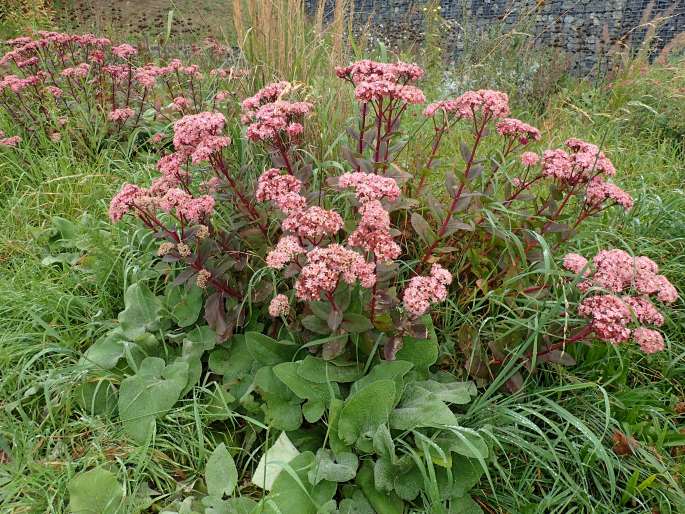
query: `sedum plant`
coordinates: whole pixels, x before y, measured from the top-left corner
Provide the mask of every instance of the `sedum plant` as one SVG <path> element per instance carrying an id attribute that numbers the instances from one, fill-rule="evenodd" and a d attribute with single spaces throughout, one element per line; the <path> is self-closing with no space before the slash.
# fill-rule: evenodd
<path id="1" fill-rule="evenodd" d="M 126 289 L 126 308 L 111 331 L 87 350 L 82 362 L 105 387 L 83 387 L 82 404 L 102 409 L 116 402 L 119 417 L 130 437 L 142 442 L 154 436 L 156 423 L 199 382 L 217 384 L 209 401 L 220 419 L 235 415 L 261 430 L 284 432 L 293 448 L 287 468 L 272 480 L 259 482 L 270 491 L 258 502 L 239 500 L 243 512 L 404 512 L 430 503 L 434 512 L 480 512 L 468 491 L 479 481 L 492 454 L 487 427 L 462 426 L 466 407 L 477 393 L 474 383 L 457 378 L 458 370 L 438 363 L 445 302 L 458 309 L 495 290 L 503 291 L 513 312 L 522 301 L 553 294 L 549 267 L 533 273 L 593 215 L 615 206 L 630 209 L 633 199 L 611 181 L 617 170 L 596 145 L 572 138 L 561 148 L 541 150 L 542 132 L 510 115 L 507 95 L 499 91 L 477 90 L 415 110 L 426 100 L 418 85 L 424 71 L 414 64 L 362 61 L 335 70 L 353 88 L 359 114 L 336 163 L 316 163 L 308 150 L 307 125 L 316 108 L 299 87 L 286 82 L 272 83 L 241 103 L 243 134 L 236 129 L 237 121 L 213 110 L 186 115 L 174 123 L 173 151 L 157 161 L 158 176 L 148 187 L 126 183 L 112 200 L 109 213 L 113 222 L 134 216 L 155 236 L 162 281 L 156 288 L 139 281 Z M 660 325 L 664 318 L 646 298 L 649 294 L 668 304 L 678 295 L 651 260 L 610 250 L 597 255 L 591 267 L 580 255 L 568 254 L 563 265 L 583 278 L 576 287 L 589 295 L 578 304 L 579 320 L 560 313 L 534 353 L 515 352 L 500 340 L 480 341 L 463 360 L 468 372 L 480 379 L 515 360 L 532 369 L 533 359 L 568 364 L 566 344 L 596 338 L 618 344 L 632 335 L 646 353 L 663 347 L 659 334 L 635 323 Z M 223 489 L 213 479 L 207 495 L 184 500 L 185 508 L 206 512 L 236 504 L 235 484 Z M 417 150 L 417 136 L 402 129 L 408 116 L 421 116 L 432 138 L 424 154 Z M 235 461 L 253 476 L 252 445 L 221 456 L 231 470 Z M 253 174 L 254 164 L 245 165 L 245 147 L 268 163 Z M 512 390 L 522 382 L 514 377 L 507 383 Z"/>
<path id="2" fill-rule="evenodd" d="M 57 143 L 64 133 L 78 141 L 86 141 L 94 134 L 122 139 L 142 128 L 151 133 L 152 143 L 159 144 L 169 140 L 163 128 L 184 115 L 210 110 L 225 110 L 230 98 L 240 86 L 247 73 L 243 70 L 219 66 L 203 72 L 198 64 L 184 64 L 180 59 L 172 59 L 165 65 L 142 62 L 137 48 L 129 44 L 114 45 L 109 39 L 89 34 L 73 34 L 39 31 L 36 37 L 19 37 L 5 42 L 9 49 L 0 59 L 0 110 L 12 123 L 17 133 L 0 137 L 0 145 L 15 146 L 25 137 L 41 132 Z M 207 62 L 211 63 L 227 52 L 214 42 L 210 42 Z"/>

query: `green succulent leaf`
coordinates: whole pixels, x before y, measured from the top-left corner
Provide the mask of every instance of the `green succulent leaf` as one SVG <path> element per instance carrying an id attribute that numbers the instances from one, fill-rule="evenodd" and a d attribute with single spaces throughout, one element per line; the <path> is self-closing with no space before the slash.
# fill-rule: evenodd
<path id="1" fill-rule="evenodd" d="M 126 337 L 134 339 L 146 332 L 153 332 L 158 328 L 160 320 L 160 313 L 162 306 L 160 299 L 152 293 L 145 283 L 141 282 L 136 282 L 128 287 L 124 294 L 125 309 L 119 313 L 118 318 L 122 332 Z"/>
<path id="2" fill-rule="evenodd" d="M 395 404 L 395 397 L 396 387 L 393 380 L 382 379 L 370 384 L 351 395 L 345 402 L 340 414 L 338 425 L 339 437 L 348 444 L 354 444 L 364 433 L 371 433 L 382 424 L 387 423 L 391 412 Z"/>
<path id="3" fill-rule="evenodd" d="M 220 443 L 214 450 L 207 462 L 205 470 L 205 478 L 209 495 L 221 498 L 224 494 L 230 496 L 233 492 L 238 482 L 238 472 L 234 460 L 226 448 L 224 443 Z"/>
<path id="4" fill-rule="evenodd" d="M 171 285 L 167 287 L 166 296 L 166 305 L 175 323 L 180 327 L 188 327 L 197 321 L 201 312 L 203 303 L 203 290 L 196 286 L 188 287 Z"/>
<path id="5" fill-rule="evenodd" d="M 117 514 L 123 512 L 124 489 L 113 473 L 101 468 L 96 468 L 80 474 L 71 479 L 68 485 L 69 495 L 69 510 L 75 514 Z"/>
<path id="6" fill-rule="evenodd" d="M 167 366 L 161 358 L 149 357 L 143 360 L 137 373 L 123 380 L 120 388 L 118 405 L 120 418 L 127 433 L 138 442 L 144 442 L 154 431 L 156 420 L 170 410 L 178 400 L 188 381 L 188 364 L 184 362 L 176 362 Z"/>

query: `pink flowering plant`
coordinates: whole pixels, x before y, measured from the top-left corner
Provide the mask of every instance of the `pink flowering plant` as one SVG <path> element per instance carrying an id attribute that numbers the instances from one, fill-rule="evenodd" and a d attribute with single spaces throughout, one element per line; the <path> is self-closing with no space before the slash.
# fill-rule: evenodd
<path id="1" fill-rule="evenodd" d="M 317 512 L 331 512 L 360 492 L 377 512 L 401 512 L 416 505 L 425 476 L 412 455 L 429 454 L 436 463 L 440 500 L 475 506 L 467 492 L 478 480 L 491 449 L 485 433 L 461 428 L 459 415 L 476 393 L 475 384 L 455 379 L 456 362 L 475 378 L 488 380 L 501 368 L 532 369 L 536 361 L 570 364 L 566 346 L 599 339 L 614 345 L 632 340 L 647 354 L 662 350 L 665 341 L 656 328 L 664 323 L 666 309 L 679 295 L 654 261 L 618 250 L 602 250 L 590 262 L 575 253 L 563 258 L 567 287 L 580 297 L 576 305 L 557 305 L 552 260 L 586 220 L 609 209 L 630 210 L 634 200 L 614 182 L 617 171 L 599 146 L 573 138 L 544 150 L 541 130 L 511 116 L 507 94 L 484 89 L 428 104 L 419 85 L 424 71 L 414 64 L 362 61 L 334 70 L 352 88 L 359 114 L 348 132 L 350 143 L 335 149 L 341 158 L 318 163 L 308 136 L 315 124 L 316 106 L 305 86 L 276 81 L 241 102 L 239 117 L 213 109 L 187 112 L 188 104 L 177 97 L 173 102 L 182 116 L 173 123 L 172 147 L 157 160 L 158 176 L 148 185 L 124 184 L 111 201 L 109 215 L 113 222 L 134 218 L 154 235 L 163 295 L 138 282 L 128 288 L 118 324 L 86 352 L 83 363 L 109 370 L 121 383 L 117 404 L 124 428 L 134 438 L 142 441 L 154 434 L 155 421 L 204 376 L 223 377 L 216 394 L 234 410 L 272 428 L 317 439 L 317 452 L 303 452 L 290 464 L 298 473 Z M 522 343 L 528 334 L 475 331 L 465 322 L 457 328 L 455 351 L 446 347 L 448 317 L 465 311 L 483 327 L 506 311 L 524 317 L 526 310 L 547 309 L 552 317 L 532 351 Z M 162 381 L 175 393 L 154 401 L 155 414 L 137 400 Z M 285 509 L 288 493 L 284 478 L 264 500 Z M 456 488 L 449 484 L 468 467 L 470 478 Z M 506 384 L 511 390 L 521 386 L 523 377 L 517 372 Z M 111 118 L 123 119 L 130 113 L 110 111 Z M 393 444 L 400 437 L 407 452 Z"/>
<path id="2" fill-rule="evenodd" d="M 109 39 L 87 34 L 72 34 L 40 31 L 36 37 L 20 37 L 6 42 L 8 49 L 0 59 L 0 111 L 19 132 L 0 141 L 0 145 L 9 146 L 36 133 L 44 133 L 53 141 L 58 141 L 62 132 L 67 131 L 78 141 L 88 141 L 88 135 L 97 133 L 105 136 L 126 137 L 140 126 L 153 134 L 152 143 L 159 143 L 169 140 L 163 129 L 181 116 L 210 110 L 226 112 L 233 103 L 232 98 L 241 87 L 246 71 L 234 68 L 201 66 L 197 64 L 185 64 L 178 59 L 172 59 L 166 64 L 145 63 L 138 48 L 128 44 L 113 44 Z M 211 65 L 221 57 L 216 55 L 217 46 L 215 42 L 205 53 L 205 62 Z M 200 61 L 201 55 L 195 55 L 195 61 Z"/>

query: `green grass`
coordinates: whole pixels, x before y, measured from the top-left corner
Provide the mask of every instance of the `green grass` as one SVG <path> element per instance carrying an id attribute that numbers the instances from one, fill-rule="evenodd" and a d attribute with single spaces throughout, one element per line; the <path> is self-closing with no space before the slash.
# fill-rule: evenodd
<path id="1" fill-rule="evenodd" d="M 198 386 L 160 422 L 152 445 L 140 447 L 127 440 L 118 424 L 105 416 L 92 416 L 77 402 L 82 375 L 77 363 L 81 353 L 112 325 L 123 305 L 123 291 L 135 278 L 151 273 L 150 239 L 133 225 L 111 226 L 105 217 L 109 198 L 122 182 L 140 180 L 151 173 L 145 156 L 113 148 L 85 157 L 67 143 L 52 144 L 45 141 L 16 151 L 0 150 L 0 384 L 0 447 L 10 462 L 0 465 L 0 512 L 67 512 L 69 479 L 96 465 L 107 465 L 126 486 L 128 496 L 140 498 L 140 508 L 155 511 L 194 490 L 210 452 L 220 441 L 241 450 L 237 458 L 239 471 L 260 455 L 263 444 L 250 424 L 229 415 L 218 415 L 208 402 L 212 384 Z M 462 419 L 464 426 L 474 428 L 491 441 L 495 454 L 476 494 L 486 512 L 658 512 L 685 513 L 683 442 L 677 435 L 685 426 L 685 417 L 676 415 L 674 405 L 685 398 L 685 308 L 681 299 L 664 326 L 668 349 L 650 357 L 625 346 L 618 349 L 601 345 L 575 349 L 579 364 L 570 368 L 548 367 L 528 378 L 524 391 L 509 396 L 500 390 L 505 374 L 484 388 Z M 636 76 L 630 87 L 608 91 L 605 85 L 567 79 L 544 103 L 528 98 L 526 119 L 563 139 L 570 136 L 601 142 L 619 170 L 619 180 L 638 200 L 631 214 L 607 214 L 591 222 L 571 246 L 591 255 L 598 248 L 622 247 L 655 259 L 679 290 L 685 292 L 685 150 L 669 104 Z M 446 307 L 441 337 L 455 340 L 468 314 Z M 612 449 L 612 434 L 617 431 L 633 436 L 639 444 L 633 455 L 619 456 Z M 320 119 L 324 127 L 334 106 L 329 82 L 322 80 L 312 94 L 324 98 Z M 86 213 L 88 220 L 77 223 L 77 233 L 62 242 L 53 229 L 55 216 L 76 222 Z M 522 321 L 504 316 L 484 329 L 496 331 L 508 324 L 546 322 L 543 310 Z M 46 263 L 43 258 L 66 253 L 84 255 L 68 265 Z M 321 147 L 336 138 L 336 126 L 326 126 Z M 478 83 L 489 85 L 491 69 L 483 68 Z M 430 507 L 430 483 L 426 484 L 426 513 Z"/>

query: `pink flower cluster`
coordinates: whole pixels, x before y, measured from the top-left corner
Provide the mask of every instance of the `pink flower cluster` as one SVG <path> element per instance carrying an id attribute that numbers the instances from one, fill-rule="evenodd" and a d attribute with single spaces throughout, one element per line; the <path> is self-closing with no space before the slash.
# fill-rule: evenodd
<path id="1" fill-rule="evenodd" d="M 19 143 L 21 142 L 21 137 L 17 135 L 9 137 L 4 137 L 4 133 L 0 130 L 0 146 L 10 147 L 14 147 Z"/>
<path id="2" fill-rule="evenodd" d="M 411 279 L 403 294 L 403 303 L 404 307 L 412 316 L 417 317 L 423 315 L 429 308 L 431 304 L 444 301 L 447 297 L 447 287 L 452 281 L 452 274 L 437 263 L 432 266 L 431 271 L 429 276 L 416 276 Z"/>
<path id="3" fill-rule="evenodd" d="M 282 230 L 293 233 L 312 242 L 316 242 L 326 235 L 330 236 L 336 234 L 343 226 L 343 221 L 341 216 L 336 212 L 331 210 L 327 210 L 317 206 L 312 206 L 302 210 L 293 210 L 282 223 Z"/>
<path id="4" fill-rule="evenodd" d="M 350 246 L 361 248 L 374 254 L 378 261 L 390 261 L 395 259 L 400 255 L 401 250 L 398 244 L 394 241 L 390 231 L 390 218 L 388 213 L 381 204 L 379 200 L 371 200 L 362 204 L 359 210 L 361 219 L 357 227 L 349 236 L 347 241 Z"/>
<path id="5" fill-rule="evenodd" d="M 273 140 L 279 136 L 287 135 L 288 138 L 295 138 L 303 132 L 304 128 L 301 122 L 305 116 L 309 114 L 313 106 L 308 102 L 291 102 L 283 100 L 277 100 L 271 103 L 264 104 L 255 111 L 249 111 L 244 114 L 243 121 L 249 124 L 247 131 L 247 137 L 253 141 L 268 141 Z"/>
<path id="6" fill-rule="evenodd" d="M 288 298 L 283 294 L 277 294 L 271 301 L 268 310 L 270 316 L 275 317 L 273 318 L 287 315 L 290 309 L 289 302 Z"/>
<path id="7" fill-rule="evenodd" d="M 373 287 L 376 281 L 375 268 L 374 263 L 367 263 L 361 255 L 338 244 L 332 244 L 326 247 L 316 247 L 307 253 L 307 264 L 302 268 L 295 285 L 296 296 L 302 301 L 314 301 L 319 299 L 322 293 L 333 294 L 340 280 L 351 285 L 358 280 L 363 287 L 368 288 Z"/>
<path id="8" fill-rule="evenodd" d="M 586 191 L 586 202 L 591 207 L 598 207 L 606 201 L 610 200 L 628 210 L 632 208 L 634 203 L 633 199 L 631 195 L 614 184 L 603 181 L 600 177 L 596 177 L 588 183 Z"/>
<path id="9" fill-rule="evenodd" d="M 400 100 L 408 104 L 420 104 L 425 102 L 425 95 L 417 86 L 399 84 L 386 80 L 376 80 L 371 82 L 361 82 L 355 88 L 355 96 L 358 101 L 365 103 L 375 101 L 379 101 L 386 97 L 395 100 Z"/>
<path id="10" fill-rule="evenodd" d="M 594 257 L 591 265 L 582 255 L 571 253 L 564 257 L 563 266 L 574 273 L 583 275 L 583 279 L 577 286 L 583 293 L 594 287 L 607 290 L 614 294 L 601 294 L 590 296 L 582 301 L 578 309 L 579 315 L 591 319 L 591 328 L 599 339 L 616 344 L 626 341 L 632 336 L 645 352 L 650 353 L 663 349 L 663 339 L 658 332 L 640 326 L 634 329 L 630 327 L 631 323 L 646 324 L 661 326 L 664 322 L 664 317 L 650 300 L 649 296 L 655 296 L 661 303 L 674 303 L 678 297 L 677 291 L 664 275 L 659 275 L 658 265 L 646 256 L 634 257 L 622 250 L 615 249 L 601 251 Z M 621 298 L 615 293 L 625 293 Z"/>
<path id="11" fill-rule="evenodd" d="M 548 177 L 557 179 L 561 182 L 572 185 L 579 183 L 584 183 L 601 174 L 608 176 L 614 176 L 616 171 L 612 163 L 596 145 L 576 139 L 568 139 L 565 144 L 570 150 L 570 152 L 559 149 L 545 151 L 543 155 L 543 175 Z"/>
<path id="12" fill-rule="evenodd" d="M 382 63 L 369 60 L 362 60 L 345 67 L 336 67 L 335 72 L 338 77 L 350 81 L 355 87 L 355 96 L 358 101 L 364 103 L 380 101 L 384 98 L 388 98 L 392 100 L 399 100 L 407 104 L 418 104 L 426 102 L 424 94 L 418 87 L 408 84 L 419 80 L 423 75 L 425 70 L 414 64 L 400 62 L 394 63 Z"/>
<path id="13" fill-rule="evenodd" d="M 368 201 L 385 199 L 391 202 L 396 201 L 400 195 L 400 190 L 394 178 L 360 172 L 349 173 L 349 172 L 340 176 L 338 180 L 338 186 L 342 188 L 350 188 L 354 189 L 357 200 L 363 203 Z"/>
<path id="14" fill-rule="evenodd" d="M 43 31 L 38 31 L 40 38 L 35 40 L 29 37 L 22 37 L 11 40 L 7 42 L 13 49 L 5 54 L 0 60 L 0 66 L 8 65 L 11 62 L 18 63 L 32 58 L 39 50 L 47 48 L 55 45 L 58 55 L 63 54 L 71 48 L 78 47 L 83 47 L 87 48 L 94 47 L 101 48 L 111 46 L 110 40 L 106 38 L 100 38 L 92 34 L 86 34 L 80 35 Z"/>
<path id="15" fill-rule="evenodd" d="M 477 91 L 468 91 L 455 99 L 436 102 L 427 106 L 424 112 L 426 116 L 430 117 L 434 116 L 436 112 L 441 111 L 448 114 L 455 113 L 461 118 L 471 119 L 475 115 L 480 113 L 487 118 L 505 118 L 510 112 L 507 94 L 499 91 L 489 90 L 479 90 Z"/>
<path id="16" fill-rule="evenodd" d="M 524 166 L 528 167 L 536 165 L 540 161 L 540 157 L 537 153 L 531 152 L 522 153 L 520 158 L 521 162 Z"/>
<path id="17" fill-rule="evenodd" d="M 197 163 L 208 160 L 210 156 L 230 144 L 230 138 L 220 135 L 225 125 L 225 118 L 222 113 L 212 112 L 204 112 L 192 115 L 188 115 L 175 122 L 173 142 L 177 153 L 184 158 L 190 158 L 193 163 Z"/>
<path id="18" fill-rule="evenodd" d="M 108 117 L 111 121 L 120 122 L 124 122 L 135 114 L 133 109 L 126 107 L 128 108 L 119 108 L 114 110 L 109 113 Z"/>
<path id="19" fill-rule="evenodd" d="M 521 145 L 527 145 L 531 140 L 538 141 L 541 139 L 541 135 L 538 129 L 515 118 L 506 118 L 496 123 L 496 129 L 499 134 L 503 136 L 510 136 L 516 138 Z"/>
<path id="20" fill-rule="evenodd" d="M 90 70 L 90 64 L 86 63 L 81 63 L 75 66 L 64 68 L 60 73 L 63 77 L 72 78 L 85 78 L 88 74 Z"/>
<path id="21" fill-rule="evenodd" d="M 306 199 L 299 194 L 301 187 L 301 183 L 295 176 L 282 174 L 280 170 L 276 168 L 271 168 L 263 173 L 258 180 L 255 196 L 257 200 L 261 202 L 270 201 L 274 202 L 278 208 L 286 214 L 290 214 L 295 212 L 304 210 L 307 204 Z"/>
<path id="22" fill-rule="evenodd" d="M 290 235 L 283 235 L 280 239 L 275 248 L 267 255 L 266 260 L 267 266 L 274 269 L 283 269 L 283 267 L 293 261 L 296 256 L 306 252 L 305 248 L 301 245 L 297 237 Z"/>
<path id="23" fill-rule="evenodd" d="M 120 44 L 122 45 L 115 46 L 111 48 L 112 53 L 118 57 L 124 59 L 135 55 L 139 52 L 136 48 L 129 44 Z"/>
<path id="24" fill-rule="evenodd" d="M 15 75 L 6 75 L 0 82 L 0 93 L 2 93 L 6 88 L 17 94 L 27 88 L 41 83 L 45 78 L 44 72 L 40 72 L 37 74 L 28 76 L 25 78 L 21 78 Z"/>
<path id="25" fill-rule="evenodd" d="M 362 60 L 345 67 L 335 67 L 335 73 L 339 78 L 348 80 L 355 85 L 366 82 L 386 81 L 399 84 L 404 84 L 417 81 L 424 75 L 424 70 L 415 64 L 401 62 L 393 63 L 382 63 L 370 60 Z"/>

